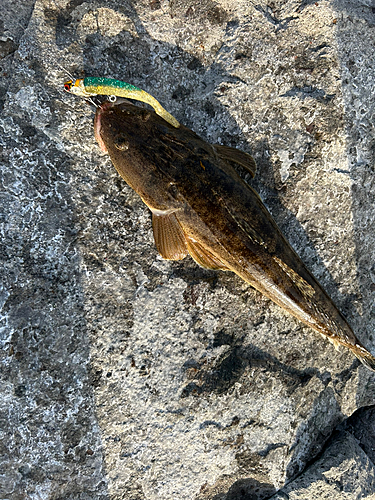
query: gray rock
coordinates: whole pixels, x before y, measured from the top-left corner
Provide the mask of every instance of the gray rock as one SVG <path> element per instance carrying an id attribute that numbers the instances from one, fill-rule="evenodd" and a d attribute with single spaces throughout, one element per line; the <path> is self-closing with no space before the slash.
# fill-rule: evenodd
<path id="1" fill-rule="evenodd" d="M 347 316 L 360 340 L 373 352 L 375 271 L 375 217 L 373 209 L 373 79 L 373 11 L 367 4 L 285 1 L 271 3 L 148 0 L 135 2 L 73 2 L 42 0 L 7 6 L 1 43 L 2 67 L 10 73 L 0 81 L 4 105 L 0 118 L 2 230 L 1 352 L 2 360 L 0 410 L 0 497 L 55 499 L 212 499 L 267 498 L 296 476 L 321 452 L 336 425 L 359 408 L 374 403 L 374 376 L 345 351 L 337 350 L 233 275 L 200 269 L 189 259 L 176 263 L 162 261 L 154 247 L 148 210 L 119 176 L 95 143 L 92 124 L 93 114 L 86 103 L 62 92 L 66 67 L 76 78 L 85 75 L 110 76 L 133 83 L 154 95 L 176 118 L 210 141 L 235 146 L 253 154 L 259 164 L 255 187 L 297 252 Z M 358 464 L 367 462 L 349 438 L 339 446 Z"/>
<path id="2" fill-rule="evenodd" d="M 334 436 L 334 441 L 325 451 L 322 456 L 297 479 L 275 494 L 270 500 L 305 500 L 314 498 L 342 500 L 351 499 L 373 499 L 375 490 L 375 468 L 373 463 L 359 445 L 355 438 L 350 433 L 342 433 Z"/>
<path id="3" fill-rule="evenodd" d="M 340 426 L 344 430 L 350 432 L 357 440 L 359 444 L 365 452 L 370 460 L 375 464 L 375 407 L 373 406 L 359 409 Z"/>

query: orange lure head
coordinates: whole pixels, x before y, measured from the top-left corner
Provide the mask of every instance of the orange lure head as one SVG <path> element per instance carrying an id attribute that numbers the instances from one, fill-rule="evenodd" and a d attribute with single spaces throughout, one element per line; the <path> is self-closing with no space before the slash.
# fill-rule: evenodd
<path id="1" fill-rule="evenodd" d="M 66 81 L 64 84 L 64 90 L 72 94 L 82 97 L 89 97 L 93 95 L 94 94 L 90 93 L 85 90 L 84 80 L 82 77 L 81 79 L 71 80 Z"/>

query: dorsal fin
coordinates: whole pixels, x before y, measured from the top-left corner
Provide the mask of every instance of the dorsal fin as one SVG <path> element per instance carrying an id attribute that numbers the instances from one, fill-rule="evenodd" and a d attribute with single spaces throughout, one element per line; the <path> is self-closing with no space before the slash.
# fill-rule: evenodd
<path id="1" fill-rule="evenodd" d="M 256 165 L 255 161 L 251 155 L 242 151 L 231 147 L 216 144 L 213 146 L 216 151 L 219 157 L 225 161 L 234 162 L 238 164 L 244 168 L 254 177 L 256 172 Z"/>
<path id="2" fill-rule="evenodd" d="M 152 219 L 153 231 L 155 243 L 158 251 L 164 259 L 171 260 L 182 260 L 188 253 L 184 231 L 180 225 L 174 212 L 171 213 L 161 214 L 152 213 Z"/>

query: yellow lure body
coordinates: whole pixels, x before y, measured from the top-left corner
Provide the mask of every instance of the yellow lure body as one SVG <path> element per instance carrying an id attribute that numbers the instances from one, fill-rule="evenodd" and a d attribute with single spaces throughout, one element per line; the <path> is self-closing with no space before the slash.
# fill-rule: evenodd
<path id="1" fill-rule="evenodd" d="M 144 102 L 152 106 L 156 113 L 170 124 L 176 128 L 180 126 L 179 122 L 168 112 L 167 112 L 155 98 L 146 92 L 128 83 L 113 79 L 94 77 L 87 77 L 82 79 L 70 80 L 64 83 L 65 90 L 75 95 L 82 97 L 89 97 L 97 95 L 115 95 L 113 96 L 128 98 Z"/>

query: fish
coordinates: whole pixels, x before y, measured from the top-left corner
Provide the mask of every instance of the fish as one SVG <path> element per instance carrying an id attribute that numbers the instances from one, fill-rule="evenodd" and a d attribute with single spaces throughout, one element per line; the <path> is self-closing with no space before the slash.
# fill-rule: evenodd
<path id="1" fill-rule="evenodd" d="M 375 371 L 375 358 L 359 341 L 347 321 L 329 296 L 310 272 L 286 239 L 266 208 L 257 192 L 241 178 L 234 165 L 239 165 L 253 177 L 256 172 L 256 164 L 251 155 L 235 148 L 206 142 L 193 131 L 182 124 L 176 128 L 154 112 L 137 106 L 126 100 L 114 102 L 105 101 L 97 109 L 94 121 L 95 136 L 102 150 L 108 153 L 116 170 L 129 186 L 136 192 L 151 211 L 153 232 L 156 248 L 164 259 L 178 261 L 189 255 L 203 268 L 233 272 L 246 282 L 303 323 L 331 341 L 336 347 L 341 345 L 347 348 L 370 370 Z"/>

